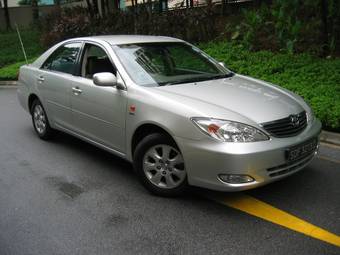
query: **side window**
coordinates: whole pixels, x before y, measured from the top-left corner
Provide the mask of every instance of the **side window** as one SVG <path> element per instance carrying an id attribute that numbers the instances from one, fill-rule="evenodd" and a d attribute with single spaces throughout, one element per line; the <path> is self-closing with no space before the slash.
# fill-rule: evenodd
<path id="1" fill-rule="evenodd" d="M 57 71 L 65 73 L 73 74 L 75 70 L 76 66 L 77 57 L 79 53 L 81 47 L 81 43 L 71 43 L 59 47 L 57 50 L 55 50 L 45 62 L 42 67 L 42 69 Z"/>
<path id="2" fill-rule="evenodd" d="M 95 73 L 105 72 L 109 72 L 114 74 L 115 76 L 116 74 L 116 68 L 114 67 L 105 51 L 102 48 L 95 45 L 90 44 L 86 44 L 82 63 L 81 76 L 84 77 L 91 79 Z"/>

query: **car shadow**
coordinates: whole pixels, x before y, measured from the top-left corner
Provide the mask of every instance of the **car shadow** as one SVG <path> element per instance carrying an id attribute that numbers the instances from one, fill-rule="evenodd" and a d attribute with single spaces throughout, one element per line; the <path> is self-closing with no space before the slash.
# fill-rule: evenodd
<path id="1" fill-rule="evenodd" d="M 181 200 L 201 200 L 202 198 L 206 199 L 208 197 L 231 197 L 240 194 L 249 195 L 267 202 L 273 202 L 286 200 L 291 201 L 295 199 L 301 200 L 310 198 L 312 203 L 312 198 L 306 194 L 312 191 L 319 177 L 317 172 L 314 168 L 309 166 L 305 169 L 288 177 L 264 186 L 252 190 L 237 192 L 226 192 L 212 191 L 207 189 L 196 187 L 189 187 L 186 193 L 183 196 L 175 198 Z M 82 140 L 68 134 L 61 132 L 56 132 L 55 137 L 48 142 L 68 150 L 74 153 L 80 154 L 85 157 L 96 162 L 100 162 L 102 167 L 112 169 L 109 171 L 118 172 L 124 178 L 131 178 L 137 181 L 137 177 L 130 162 Z M 141 189 L 148 194 L 152 195 L 147 190 Z"/>
<path id="2" fill-rule="evenodd" d="M 66 149 L 74 153 L 81 154 L 81 156 L 96 162 L 100 162 L 101 166 L 106 169 L 109 168 L 111 171 L 116 173 L 118 170 L 120 177 L 134 179 L 137 183 L 138 179 L 134 171 L 132 163 L 122 158 L 102 149 L 82 140 L 78 138 L 63 132 L 57 131 L 52 139 L 47 142 L 53 144 L 64 149 Z M 189 187 L 186 193 L 179 197 L 174 198 L 176 199 L 183 200 L 202 200 L 201 196 L 197 196 L 200 192 L 206 190 L 201 188 L 195 187 Z M 147 189 L 141 188 L 144 192 L 152 196 L 156 196 L 145 190 Z M 165 198 L 163 199 L 173 199 L 171 198 Z"/>
<path id="3" fill-rule="evenodd" d="M 67 149 L 83 154 L 84 157 L 92 159 L 96 161 L 96 162 L 100 162 L 106 165 L 114 165 L 118 169 L 130 176 L 134 174 L 132 164 L 126 160 L 107 151 L 82 140 L 69 134 L 57 131 L 53 138 L 49 142 L 57 145 L 63 147 L 67 147 Z"/>

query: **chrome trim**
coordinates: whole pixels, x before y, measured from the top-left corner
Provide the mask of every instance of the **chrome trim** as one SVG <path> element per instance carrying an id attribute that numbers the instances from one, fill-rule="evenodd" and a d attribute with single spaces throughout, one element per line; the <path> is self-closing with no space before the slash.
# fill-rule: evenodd
<path id="1" fill-rule="evenodd" d="M 275 137 L 281 138 L 295 136 L 302 132 L 307 126 L 307 115 L 305 111 L 299 112 L 301 113 L 290 115 L 285 118 L 272 121 L 259 124 L 263 127 L 263 129 L 269 133 L 271 135 Z"/>

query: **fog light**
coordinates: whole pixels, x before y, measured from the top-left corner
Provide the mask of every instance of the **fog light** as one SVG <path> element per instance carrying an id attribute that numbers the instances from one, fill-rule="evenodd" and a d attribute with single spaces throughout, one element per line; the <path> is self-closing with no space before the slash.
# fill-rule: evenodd
<path id="1" fill-rule="evenodd" d="M 218 174 L 219 178 L 224 182 L 232 184 L 237 184 L 244 183 L 253 182 L 255 179 L 250 176 L 246 175 L 242 175 L 228 174 Z"/>

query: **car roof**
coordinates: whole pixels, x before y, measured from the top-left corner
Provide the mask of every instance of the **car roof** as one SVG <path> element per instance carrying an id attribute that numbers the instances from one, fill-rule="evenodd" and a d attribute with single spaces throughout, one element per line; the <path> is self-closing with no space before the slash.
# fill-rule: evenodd
<path id="1" fill-rule="evenodd" d="M 108 43 L 112 45 L 130 44 L 137 43 L 142 43 L 165 42 L 184 42 L 184 41 L 176 38 L 170 37 L 161 36 L 141 35 L 102 35 L 98 36 L 93 36 L 73 38 L 60 42 L 49 49 L 45 52 L 37 59 L 31 65 L 39 68 L 49 55 L 61 45 L 65 43 L 77 41 L 90 41 L 99 43 L 104 42 Z"/>
<path id="2" fill-rule="evenodd" d="M 170 37 L 160 36 L 140 35 L 102 35 L 100 36 L 93 36 L 77 38 L 71 39 L 74 40 L 81 40 L 100 41 L 104 41 L 112 45 L 130 44 L 135 43 L 142 43 L 163 42 L 184 42 L 181 40 L 176 38 Z"/>

